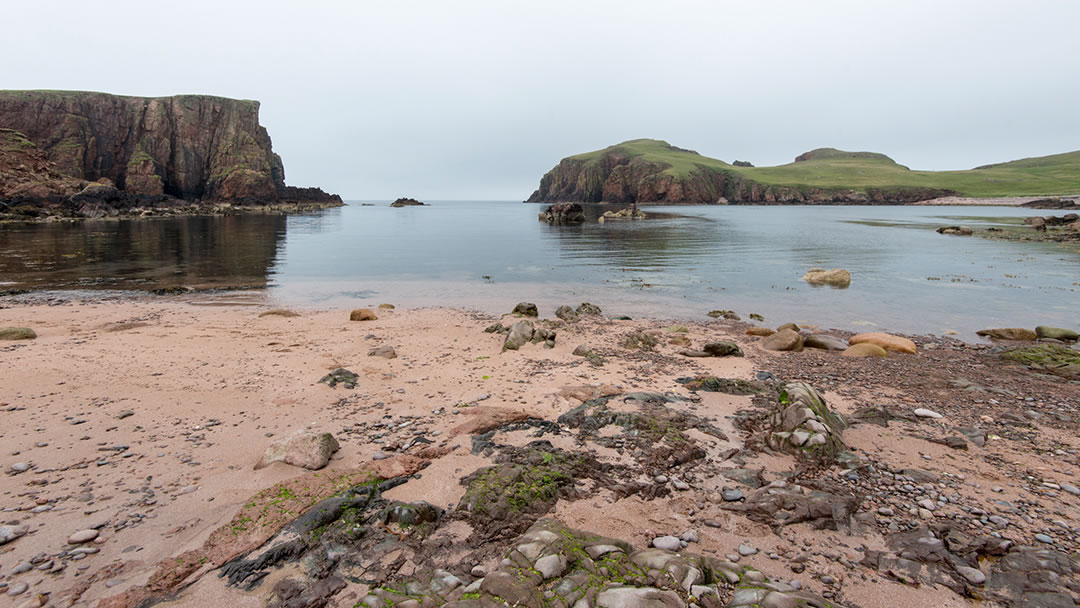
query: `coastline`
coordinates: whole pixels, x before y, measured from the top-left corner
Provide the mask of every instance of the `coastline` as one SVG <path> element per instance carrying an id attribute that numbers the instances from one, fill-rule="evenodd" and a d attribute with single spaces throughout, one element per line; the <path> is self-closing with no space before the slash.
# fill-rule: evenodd
<path id="1" fill-rule="evenodd" d="M 32 217 L 11 213 L 0 213 L 0 224 L 71 222 L 99 220 L 152 219 L 175 217 L 208 215 L 217 216 L 263 214 L 300 214 L 347 206 L 343 201 L 306 202 L 300 203 L 242 204 L 222 202 L 213 202 L 199 203 L 183 201 L 177 201 L 175 205 L 163 206 L 135 207 L 124 209 L 114 209 L 110 212 L 95 216 L 77 215 L 58 215 L 54 214 L 43 217 Z"/>
<path id="2" fill-rule="evenodd" d="M 628 451 L 590 448 L 603 462 L 635 472 L 637 481 L 665 489 L 663 493 L 622 497 L 602 488 L 560 498 L 548 514 L 569 526 L 647 546 L 656 535 L 697 531 L 686 552 L 721 557 L 745 543 L 761 550 L 740 560 L 782 580 L 799 580 L 808 592 L 869 608 L 888 605 L 900 595 L 911 608 L 965 605 L 962 596 L 930 586 L 910 588 L 860 563 L 860 546 L 881 550 L 919 524 L 956 524 L 975 536 L 983 532 L 977 513 L 1003 513 L 1010 521 L 996 530 L 1019 545 L 1030 545 L 1034 534 L 1053 533 L 1055 550 L 1075 553 L 1080 548 L 1078 498 L 1045 485 L 1076 484 L 1080 461 L 1076 427 L 1080 406 L 1080 385 L 1002 362 L 994 345 L 969 345 L 947 338 L 914 336 L 918 354 L 854 360 L 832 352 L 771 353 L 745 332 L 749 324 L 726 321 L 615 320 L 586 316 L 574 324 L 553 319 L 536 323 L 557 331 L 554 349 L 536 343 L 502 353 L 503 336 L 483 331 L 500 317 L 450 308 L 373 309 L 378 320 L 349 322 L 349 309 L 303 310 L 282 317 L 265 298 L 238 303 L 209 299 L 135 297 L 129 300 L 26 304 L 0 308 L 0 326 L 31 326 L 38 339 L 0 343 L 0 437 L 7 447 L 0 506 L 31 530 L 6 546 L 2 573 L 39 553 L 57 554 L 69 534 L 90 527 L 100 533 L 83 559 L 51 558 L 67 567 L 44 578 L 31 573 L 8 578 L 9 585 L 25 581 L 58 602 L 68 598 L 125 607 L 152 592 L 180 593 L 169 605 L 264 605 L 267 592 L 286 576 L 303 576 L 293 567 L 273 571 L 254 592 L 226 586 L 214 573 L 218 557 L 252 540 L 242 534 L 184 575 L 161 579 L 159 562 L 200 550 L 262 489 L 360 471 L 383 477 L 413 476 L 384 495 L 397 501 L 425 500 L 448 512 L 444 537 L 460 544 L 470 531 L 456 509 L 466 490 L 460 479 L 498 461 L 500 451 L 475 453 L 477 432 L 492 428 L 494 444 L 523 446 L 534 439 L 534 428 L 475 421 L 521 415 L 553 422 L 592 396 L 646 392 L 674 394 L 670 410 L 703 417 L 724 431 L 722 438 L 685 431 L 705 452 L 704 458 L 661 469 L 639 469 Z M 886 427 L 860 423 L 844 431 L 843 440 L 874 467 L 859 468 L 858 483 L 841 467 L 822 470 L 820 481 L 857 499 L 864 523 L 857 534 L 818 529 L 810 522 L 783 526 L 779 533 L 711 498 L 727 486 L 751 496 L 753 488 L 724 478 L 723 471 L 761 469 L 764 480 L 813 483 L 796 457 L 762 448 L 738 421 L 753 419 L 767 403 L 767 391 L 755 396 L 690 391 L 676 379 L 703 375 L 770 384 L 765 378 L 805 381 L 822 391 L 831 407 L 848 417 L 870 403 L 897 415 Z M 332 432 L 342 446 L 319 477 L 282 462 L 251 470 L 269 443 L 301 428 Z M 949 499 L 924 518 L 911 495 L 881 473 L 916 469 L 937 477 Z M 685 358 L 678 351 L 715 340 L 735 340 L 745 357 Z M 317 380 L 339 366 L 359 374 L 357 389 L 331 388 Z M 937 443 L 970 427 L 983 428 L 982 444 L 956 450 Z M 334 597 L 334 606 L 351 606 L 371 590 L 352 581 Z M 637 331 L 653 336 L 659 342 L 651 351 L 628 348 L 624 339 Z M 573 432 L 543 436 L 559 450 L 578 451 Z M 572 353 L 582 343 L 605 360 L 601 368 Z M 475 556 L 489 572 L 498 567 L 497 551 Z M 1000 506 L 1000 499 L 1025 505 L 1026 520 Z M 473 562 L 441 565 L 466 578 Z M 917 407 L 943 414 L 937 421 L 911 415 Z M 368 354 L 382 345 L 396 350 L 393 360 Z M 687 489 L 650 480 L 661 471 Z M 620 397 L 609 406 L 630 412 L 634 402 Z M 12 475 L 8 468 L 17 461 L 28 463 L 30 470 Z M 1064 531 L 1049 520 L 1065 519 Z"/>

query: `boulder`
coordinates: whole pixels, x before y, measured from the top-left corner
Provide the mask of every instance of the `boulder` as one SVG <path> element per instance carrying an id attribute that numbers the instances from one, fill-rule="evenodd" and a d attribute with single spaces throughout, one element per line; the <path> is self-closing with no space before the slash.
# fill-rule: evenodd
<path id="1" fill-rule="evenodd" d="M 1041 339 L 1052 339 L 1069 342 L 1080 339 L 1080 334 L 1073 330 L 1062 328 L 1058 328 L 1047 326 L 1039 326 L 1034 329 L 1037 337 Z"/>
<path id="2" fill-rule="evenodd" d="M 839 269 L 826 270 L 821 268 L 812 268 L 806 272 L 801 279 L 811 285 L 827 285 L 837 288 L 846 288 L 850 286 L 851 280 L 850 274 L 847 270 Z"/>
<path id="3" fill-rule="evenodd" d="M 387 345 L 383 345 L 370 350 L 369 349 L 368 356 L 371 357 L 382 357 L 388 359 L 393 359 L 397 357 L 396 350 L 391 346 Z"/>
<path id="4" fill-rule="evenodd" d="M 364 308 L 351 311 L 350 316 L 350 321 L 366 321 L 377 320 L 377 317 L 373 311 L 369 309 Z"/>
<path id="5" fill-rule="evenodd" d="M 527 302 L 519 302 L 514 308 L 511 314 L 518 314 L 529 317 L 538 317 L 538 310 L 535 304 Z"/>
<path id="6" fill-rule="evenodd" d="M 391 207 L 396 208 L 406 207 L 413 206 L 425 206 L 425 203 L 419 201 L 415 199 L 409 198 L 399 198 L 390 204 Z"/>
<path id="7" fill-rule="evenodd" d="M 514 323 L 510 328 L 503 346 L 503 350 L 517 350 L 532 340 L 535 332 L 535 328 L 532 322 L 525 320 L 521 320 Z"/>
<path id="8" fill-rule="evenodd" d="M 973 234 L 973 229 L 966 226 L 945 226 L 937 228 L 936 232 L 940 234 L 953 235 L 969 236 Z"/>
<path id="9" fill-rule="evenodd" d="M 875 344 L 867 343 L 861 343 L 853 345 L 846 349 L 841 354 L 842 356 L 856 358 L 879 357 L 887 357 L 887 351 L 883 348 Z"/>
<path id="10" fill-rule="evenodd" d="M 1038 337 L 1037 332 L 1024 328 L 991 328 L 977 331 L 977 335 L 999 340 L 1024 341 L 1035 341 Z"/>
<path id="11" fill-rule="evenodd" d="M 909 339 L 882 332 L 873 332 L 852 336 L 849 340 L 849 344 L 854 345 L 864 343 L 874 344 L 886 350 L 910 354 L 914 354 L 918 351 L 915 343 Z"/>
<path id="12" fill-rule="evenodd" d="M 775 331 L 778 332 L 788 329 L 798 332 L 800 331 L 800 327 L 794 323 L 791 322 L 780 325 L 782 326 L 777 327 Z"/>
<path id="13" fill-rule="evenodd" d="M 791 351 L 798 352 L 802 351 L 804 345 L 802 336 L 798 332 L 791 329 L 784 329 L 776 333 L 763 339 L 761 345 L 764 349 L 774 351 Z"/>
<path id="14" fill-rule="evenodd" d="M 549 207 L 539 215 L 540 221 L 544 221 L 550 224 L 568 224 L 581 223 L 585 221 L 584 209 L 580 203 L 558 203 Z"/>
<path id="15" fill-rule="evenodd" d="M 0 340 L 23 340 L 36 339 L 37 335 L 35 331 L 28 328 L 11 327 L 9 328 L 0 328 Z"/>
<path id="16" fill-rule="evenodd" d="M 260 469 L 274 462 L 281 462 L 311 470 L 317 470 L 326 466 L 335 452 L 340 448 L 339 444 L 331 434 L 326 432 L 318 433 L 302 429 L 296 431 L 289 435 L 272 443 L 254 468 Z"/>
<path id="17" fill-rule="evenodd" d="M 848 347 L 847 342 L 840 338 L 833 336 L 822 334 L 816 334 L 804 337 L 804 346 L 807 348 L 812 348 L 831 351 L 845 351 Z"/>
<path id="18" fill-rule="evenodd" d="M 767 443 L 771 448 L 783 451 L 801 450 L 825 456 L 833 460 L 839 452 L 845 449 L 841 436 L 847 424 L 843 418 L 829 409 L 823 397 L 810 385 L 803 383 L 791 383 L 784 386 L 770 419 Z"/>
<path id="19" fill-rule="evenodd" d="M 729 310 L 713 310 L 706 314 L 712 318 L 723 318 L 729 320 L 741 320 L 740 316 L 733 311 Z"/>
<path id="20" fill-rule="evenodd" d="M 567 322 L 576 322 L 580 320 L 580 315 L 569 306 L 565 305 L 561 305 L 556 309 L 555 316 Z"/>
<path id="21" fill-rule="evenodd" d="M 760 327 L 752 327 L 746 330 L 746 335 L 765 337 L 770 336 L 776 333 L 776 331 L 768 328 Z"/>
<path id="22" fill-rule="evenodd" d="M 582 302 L 575 310 L 576 313 L 581 316 L 598 316 L 602 314 L 600 307 L 587 302 Z"/>
<path id="23" fill-rule="evenodd" d="M 738 345 L 731 341 L 718 341 L 707 343 L 703 347 L 703 351 L 714 357 L 724 357 L 731 356 L 742 357 L 743 353 Z"/>

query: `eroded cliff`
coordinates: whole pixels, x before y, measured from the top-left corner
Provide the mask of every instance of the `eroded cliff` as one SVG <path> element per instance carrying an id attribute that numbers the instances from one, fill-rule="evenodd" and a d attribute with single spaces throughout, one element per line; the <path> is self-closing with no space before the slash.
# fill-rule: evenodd
<path id="1" fill-rule="evenodd" d="M 281 158 L 272 150 L 270 137 L 259 121 L 259 102 L 198 95 L 146 98 L 86 92 L 46 91 L 0 91 L 0 128 L 12 130 L 5 141 L 21 136 L 19 142 L 0 145 L 0 166 L 13 168 L 0 174 L 0 199 L 10 207 L 53 207 L 50 212 L 75 207 L 73 199 L 88 183 L 101 182 L 111 198 L 101 203 L 120 209 L 180 201 L 262 206 L 288 204 L 325 206 L 341 204 L 341 198 L 316 188 L 287 187 Z M 17 176 L 13 169 L 27 164 L 18 160 L 30 153 L 39 167 L 31 177 L 25 169 Z M 81 184 L 79 191 L 71 192 L 74 184 Z M 37 153 L 27 152 L 32 144 Z"/>

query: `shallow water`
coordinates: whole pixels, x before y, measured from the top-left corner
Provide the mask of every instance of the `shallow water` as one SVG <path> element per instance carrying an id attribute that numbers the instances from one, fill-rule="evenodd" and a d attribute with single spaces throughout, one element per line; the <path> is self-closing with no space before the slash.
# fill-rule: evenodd
<path id="1" fill-rule="evenodd" d="M 1032 210 L 995 207 L 774 206 L 644 207 L 651 219 L 553 227 L 536 220 L 541 206 L 510 202 L 435 202 L 428 207 L 393 209 L 382 201 L 373 206 L 352 205 L 308 215 L 282 216 L 260 215 L 0 226 L 0 287 L 124 289 L 150 289 L 177 285 L 266 287 L 271 298 L 286 305 L 325 307 L 391 302 L 399 306 L 450 305 L 501 313 L 520 300 L 535 301 L 549 317 L 557 304 L 592 301 L 609 313 L 700 319 L 712 308 L 764 314 L 767 326 L 793 320 L 855 330 L 877 327 L 911 333 L 938 333 L 952 329 L 971 339 L 973 330 L 989 326 L 1080 325 L 1077 301 L 1080 257 L 1075 250 L 1053 243 L 1003 241 L 938 235 L 933 228 L 958 222 L 974 226 L 1014 224 Z M 849 289 L 814 288 L 799 279 L 812 266 L 848 268 L 854 279 Z"/>

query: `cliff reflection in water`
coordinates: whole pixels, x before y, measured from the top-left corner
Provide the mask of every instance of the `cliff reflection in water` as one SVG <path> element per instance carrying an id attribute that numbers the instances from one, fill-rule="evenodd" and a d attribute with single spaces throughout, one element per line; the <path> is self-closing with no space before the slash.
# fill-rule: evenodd
<path id="1" fill-rule="evenodd" d="M 265 287 L 286 232 L 286 217 L 281 214 L 230 216 L 198 216 L 136 220 L 89 221 L 74 223 L 23 224 L 3 226 L 0 232 L 0 288 L 170 289 L 176 287 L 212 288 L 217 287 Z"/>

